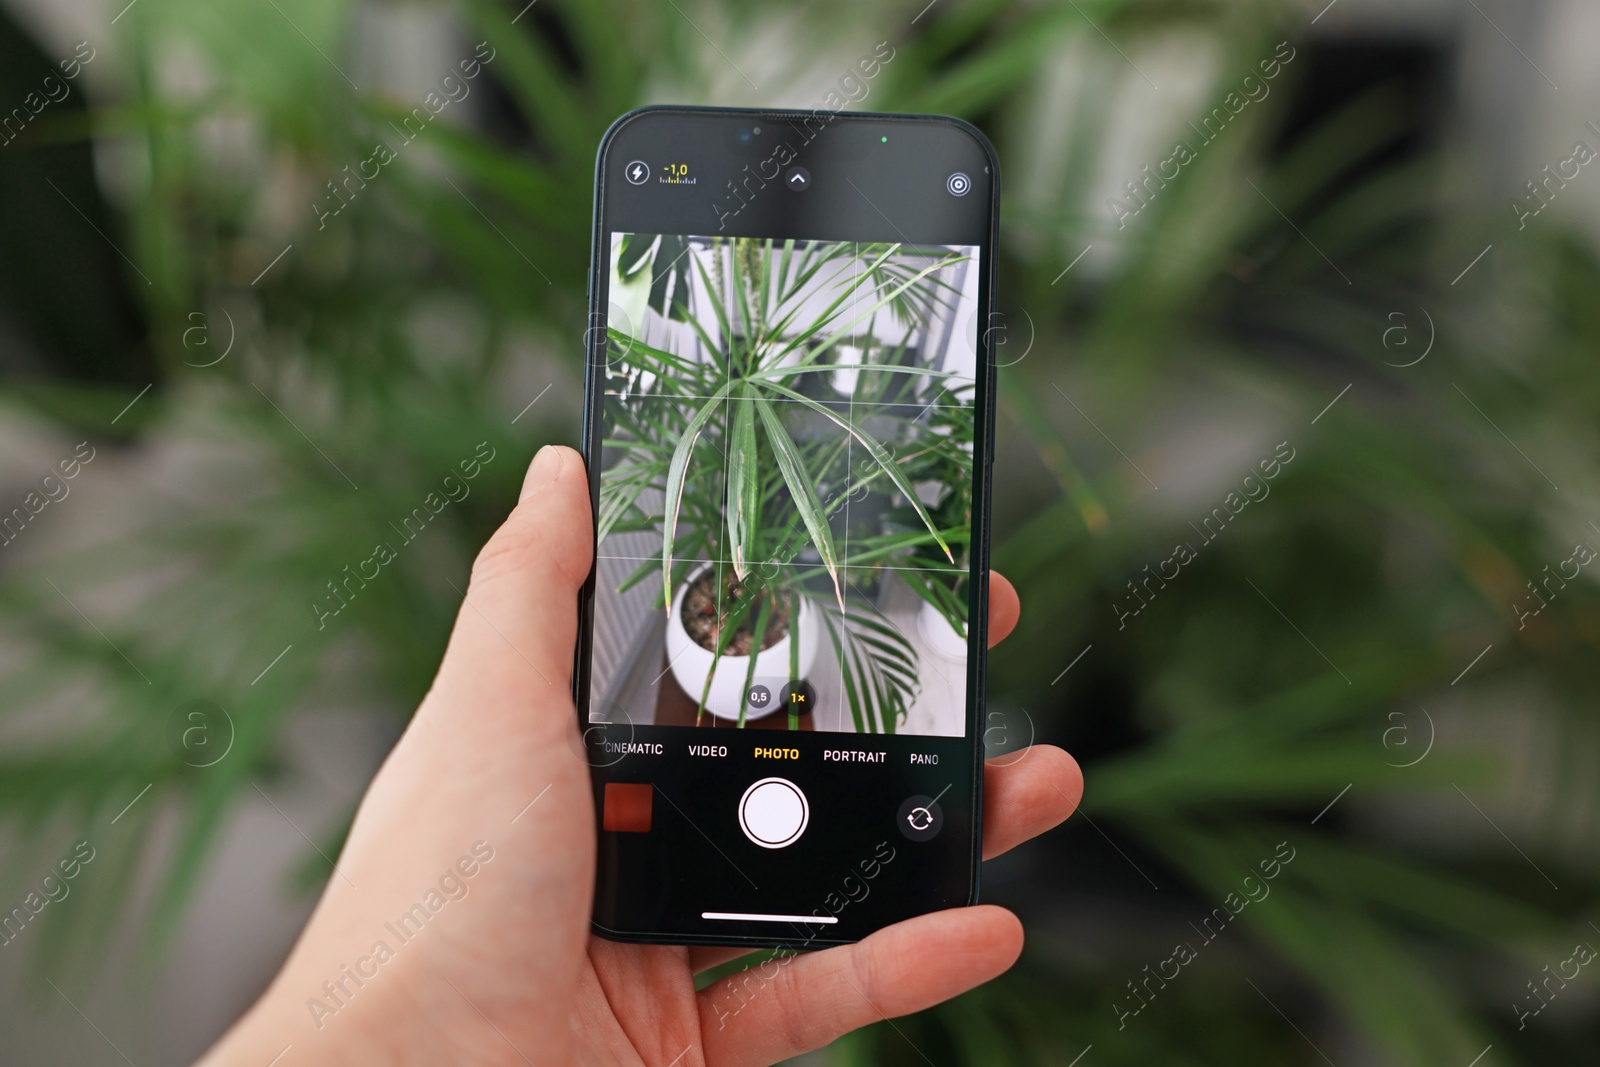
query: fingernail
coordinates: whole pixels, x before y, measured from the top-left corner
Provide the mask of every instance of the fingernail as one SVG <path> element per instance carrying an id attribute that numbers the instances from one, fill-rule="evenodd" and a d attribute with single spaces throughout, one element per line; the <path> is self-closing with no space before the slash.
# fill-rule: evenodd
<path id="1" fill-rule="evenodd" d="M 559 478 L 564 461 L 563 451 L 553 446 L 548 445 L 541 448 L 534 458 L 526 475 L 520 498 L 525 499 L 540 492 Z"/>

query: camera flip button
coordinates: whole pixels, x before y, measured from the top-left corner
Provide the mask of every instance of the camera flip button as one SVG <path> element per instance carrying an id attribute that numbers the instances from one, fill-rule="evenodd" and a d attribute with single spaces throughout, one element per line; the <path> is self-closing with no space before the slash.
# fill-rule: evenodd
<path id="1" fill-rule="evenodd" d="M 943 813 L 936 799 L 921 795 L 916 795 L 905 799 L 897 814 L 897 826 L 902 835 L 914 842 L 929 841 L 938 835 L 943 825 Z"/>

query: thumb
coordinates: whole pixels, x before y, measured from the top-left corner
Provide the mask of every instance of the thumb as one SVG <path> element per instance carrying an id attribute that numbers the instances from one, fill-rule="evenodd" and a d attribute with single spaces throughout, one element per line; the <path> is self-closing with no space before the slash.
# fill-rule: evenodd
<path id="1" fill-rule="evenodd" d="M 569 693 L 577 631 L 577 596 L 593 562 L 593 525 L 589 485 L 582 459 L 572 448 L 547 445 L 537 453 L 526 475 L 518 504 L 478 554 L 440 672 L 491 699 L 511 697 L 522 707 L 530 697 L 566 697 Z"/>

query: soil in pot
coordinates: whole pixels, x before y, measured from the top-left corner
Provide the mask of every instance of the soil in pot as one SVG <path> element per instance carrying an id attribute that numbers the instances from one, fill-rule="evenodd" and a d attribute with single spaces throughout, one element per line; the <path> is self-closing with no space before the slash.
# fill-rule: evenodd
<path id="1" fill-rule="evenodd" d="M 681 610 L 682 622 L 691 638 L 708 651 L 714 652 L 729 609 L 751 594 L 746 585 L 738 581 L 731 570 L 724 572 L 723 591 L 720 602 L 724 610 L 719 614 L 715 568 L 709 568 L 695 580 L 684 597 Z M 775 595 L 769 590 L 754 591 L 756 598 L 744 620 L 734 632 L 723 655 L 746 656 L 751 654 L 755 625 L 765 599 L 771 597 L 773 601 L 763 638 L 761 652 L 785 638 L 789 631 L 789 597 Z"/>

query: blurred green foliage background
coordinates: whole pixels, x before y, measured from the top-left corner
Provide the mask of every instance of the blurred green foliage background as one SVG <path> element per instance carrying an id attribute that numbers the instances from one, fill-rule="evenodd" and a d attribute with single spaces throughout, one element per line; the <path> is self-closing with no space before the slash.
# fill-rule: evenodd
<path id="1" fill-rule="evenodd" d="M 1596 973 L 1548 983 L 1578 942 L 1598 943 L 1595 673 L 1600 611 L 1592 574 L 1566 575 L 1577 543 L 1595 545 L 1600 313 L 1592 212 L 1506 210 L 1585 130 L 1580 83 L 1561 98 L 1508 51 L 1565 8 L 1445 5 L 1444 28 L 1376 32 L 1354 15 L 1274 2 L 645 3 L 640 0 L 359 4 L 338 0 L 145 0 L 121 12 L 13 3 L 0 23 L 0 105 L 21 104 L 80 39 L 97 51 L 73 88 L 0 149 L 0 353 L 7 441 L 0 506 L 22 502 L 56 452 L 88 439 L 98 459 L 0 553 L 0 903 L 18 900 L 70 841 L 89 837 L 100 855 L 64 906 L 16 943 L 30 1006 L 44 974 L 68 990 L 93 988 L 115 944 L 140 946 L 134 973 L 154 975 L 246 808 L 303 780 L 285 731 L 309 707 L 362 706 L 402 724 L 431 679 L 473 554 L 506 511 L 536 446 L 577 439 L 594 149 L 616 115 L 651 101 L 812 108 L 881 40 L 896 50 L 859 108 L 954 113 L 987 130 L 1004 163 L 995 564 L 1023 591 L 1023 624 L 992 657 L 989 746 L 1008 753 L 1032 737 L 1071 747 L 1088 775 L 1084 811 L 1057 833 L 989 867 L 986 892 L 1029 922 L 1030 947 L 1012 974 L 935 1011 L 865 1031 L 816 1056 L 819 1063 L 1056 1064 L 1114 1065 L 1590 1063 L 1600 1028 Z M 306 606 L 484 440 L 497 452 L 472 489 L 336 618 Z M 331 214 L 335 184 L 480 41 L 492 55 L 471 90 Z M 354 810 L 313 824 L 281 891 L 310 902 Z M 1198 928 L 1283 842 L 1295 857 L 1213 942 Z M 206 767 L 182 738 L 192 709 L 225 709 L 232 748 Z M 1248 506 L 1226 503 L 1283 443 L 1293 455 Z M 1282 49 L 1294 54 L 1247 107 L 1226 103 Z M 1172 155 L 1175 137 L 1197 149 L 1175 179 L 1127 188 Z M 1525 166 L 1509 134 L 1520 120 L 1551 132 Z M 1144 984 L 1185 940 L 1199 951 L 1172 980 Z M 190 1056 L 229 1022 L 224 1009 L 181 1040 Z M 42 1064 L 55 1014 L 14 1047 Z M 1484 115 L 1482 86 L 1508 72 L 1504 111 Z M 1195 128 L 1220 106 L 1229 118 L 1213 138 Z M 1231 517 L 1213 538 L 1199 526 L 1221 506 Z"/>

